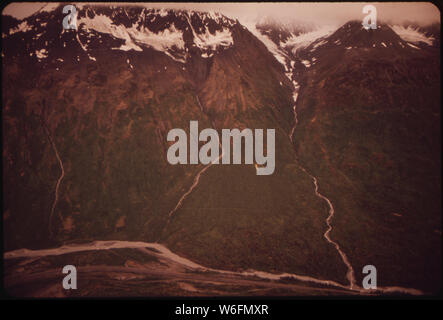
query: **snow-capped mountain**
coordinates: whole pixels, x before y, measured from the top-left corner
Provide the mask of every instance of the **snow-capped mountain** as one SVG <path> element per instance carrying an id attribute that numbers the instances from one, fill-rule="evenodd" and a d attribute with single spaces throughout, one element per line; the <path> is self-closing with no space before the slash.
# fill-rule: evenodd
<path id="1" fill-rule="evenodd" d="M 218 13 L 159 9 L 150 9 L 142 7 L 127 7 L 79 5 L 77 15 L 78 31 L 62 30 L 61 21 L 64 16 L 61 12 L 62 5 L 49 3 L 32 16 L 19 22 L 9 17 L 10 23 L 5 23 L 2 32 L 2 37 L 6 42 L 20 40 L 26 43 L 27 54 L 42 63 L 70 59 L 80 61 L 85 58 L 95 61 L 97 52 L 104 49 L 127 51 L 142 51 L 144 47 L 160 52 L 183 64 L 192 57 L 209 58 L 220 52 L 233 46 L 235 29 L 245 27 L 258 38 L 284 67 L 288 77 L 295 72 L 294 66 L 301 61 L 307 68 L 316 60 L 315 53 L 318 49 L 341 46 L 347 50 L 358 48 L 386 48 L 392 46 L 396 48 L 412 48 L 417 50 L 431 46 L 439 46 L 439 34 L 437 26 L 423 27 L 410 23 L 399 25 L 391 25 L 379 24 L 377 31 L 364 29 L 359 21 L 350 22 L 340 27 L 330 25 L 326 26 L 297 21 L 281 22 L 268 18 L 263 18 L 256 21 L 246 21 L 241 24 L 237 20 L 231 19 Z M 56 52 L 71 52 L 70 57 Z M 6 50 L 13 51 L 13 46 L 5 45 Z M 308 56 L 302 59 L 296 59 L 301 55 Z M 82 53 L 77 52 L 80 47 Z"/>
<path id="2" fill-rule="evenodd" d="M 358 49 L 373 52 L 383 49 L 390 49 L 395 51 L 384 51 L 385 54 L 414 54 L 414 51 L 423 50 L 439 47 L 439 28 L 435 25 L 424 27 L 411 24 L 395 25 L 388 25 L 380 22 L 376 30 L 363 28 L 361 21 L 350 21 L 339 27 L 332 25 L 318 25 L 300 26 L 298 29 L 295 23 L 289 29 L 285 24 L 279 25 L 278 22 L 273 21 L 269 23 L 248 24 L 248 28 L 266 45 L 268 49 L 285 68 L 287 75 L 291 78 L 300 73 L 300 69 L 307 68 L 314 64 L 323 56 L 327 57 L 332 52 L 340 51 L 340 55 L 346 55 L 348 50 Z"/>
<path id="3" fill-rule="evenodd" d="M 416 50 L 422 50 L 407 37 L 403 36 L 403 38 L 390 27 L 384 24 L 379 24 L 375 30 L 371 29 L 366 30 L 359 21 L 352 21 L 345 24 L 330 35 L 325 37 L 318 38 L 310 44 L 298 52 L 298 56 L 306 62 L 306 66 L 308 67 L 319 59 L 330 56 L 332 52 L 345 56 L 349 53 L 353 53 L 362 51 L 368 54 L 383 55 L 403 55 L 414 54 Z"/>
<path id="4" fill-rule="evenodd" d="M 34 56 L 41 61 L 46 58 L 63 59 L 55 53 L 67 47 L 71 49 L 78 46 L 84 53 L 78 56 L 79 61 L 85 55 L 92 60 L 96 59 L 95 53 L 103 48 L 126 51 L 142 51 L 145 47 L 164 53 L 176 61 L 184 63 L 192 55 L 198 55 L 203 58 L 208 58 L 221 51 L 230 47 L 234 44 L 232 33 L 234 28 L 239 27 L 238 22 L 216 13 L 205 13 L 193 11 L 180 11 L 160 9 L 148 9 L 141 7 L 112 7 L 83 5 L 78 7 L 77 18 L 77 31 L 63 30 L 61 22 L 64 16 L 61 10 L 63 5 L 53 6 L 41 8 L 41 10 L 12 27 L 9 23 L 7 29 L 3 29 L 2 36 L 7 41 L 14 41 L 18 38 L 26 42 L 30 56 Z M 51 52 L 47 51 L 50 46 Z"/>

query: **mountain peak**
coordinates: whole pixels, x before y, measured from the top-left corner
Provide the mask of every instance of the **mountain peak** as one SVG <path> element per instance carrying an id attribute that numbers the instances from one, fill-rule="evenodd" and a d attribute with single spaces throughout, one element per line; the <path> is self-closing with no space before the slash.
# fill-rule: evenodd
<path id="1" fill-rule="evenodd" d="M 383 23 L 378 23 L 376 29 L 368 29 L 364 28 L 361 21 L 352 20 L 346 23 L 329 37 L 329 41 L 335 42 L 339 42 L 342 46 L 354 48 L 369 48 L 382 47 L 386 48 L 391 46 L 404 48 L 406 44 L 389 26 Z"/>

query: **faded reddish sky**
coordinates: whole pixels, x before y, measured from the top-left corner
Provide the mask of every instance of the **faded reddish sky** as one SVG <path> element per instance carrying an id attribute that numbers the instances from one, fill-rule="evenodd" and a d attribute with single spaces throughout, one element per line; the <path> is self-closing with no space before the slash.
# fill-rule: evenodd
<path id="1" fill-rule="evenodd" d="M 362 9 L 365 4 L 372 4 L 376 6 L 379 20 L 396 23 L 406 21 L 412 21 L 424 24 L 436 22 L 440 22 L 440 16 L 438 8 L 429 2 L 405 2 L 379 3 L 375 2 L 335 3 L 277 3 L 272 3 L 136 3 L 136 5 L 143 5 L 149 7 L 159 8 L 159 7 L 200 10 L 205 11 L 212 10 L 220 12 L 228 16 L 241 19 L 255 19 L 256 17 L 269 16 L 278 19 L 288 20 L 293 19 L 310 21 L 327 24 L 334 23 L 343 23 L 352 19 L 362 19 L 364 16 Z M 3 14 L 9 14 L 21 19 L 32 14 L 41 8 L 46 3 L 12 3 L 4 9 Z M 111 3 L 115 6 L 119 3 Z"/>

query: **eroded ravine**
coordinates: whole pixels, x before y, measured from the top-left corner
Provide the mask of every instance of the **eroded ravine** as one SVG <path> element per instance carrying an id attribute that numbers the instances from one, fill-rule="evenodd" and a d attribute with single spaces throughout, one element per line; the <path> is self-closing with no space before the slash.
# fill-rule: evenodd
<path id="1" fill-rule="evenodd" d="M 324 234 L 324 237 L 329 243 L 333 245 L 339 254 L 343 262 L 347 268 L 347 272 L 346 276 L 349 282 L 349 286 L 351 290 L 357 287 L 354 270 L 348 258 L 341 248 L 337 242 L 331 239 L 330 234 L 333 228 L 332 225 L 332 221 L 335 211 L 333 206 L 330 200 L 325 196 L 319 192 L 319 186 L 317 178 L 311 174 L 298 162 L 298 167 L 309 176 L 312 180 L 315 188 L 314 189 L 315 195 L 327 203 L 329 209 L 328 212 L 328 216 L 326 220 L 327 229 Z M 297 103 L 298 92 L 299 86 L 295 86 L 295 91 L 293 95 L 294 103 L 293 109 L 294 115 L 294 124 L 290 132 L 289 137 L 292 144 L 294 145 L 294 136 L 296 128 L 298 124 Z"/>
<path id="2" fill-rule="evenodd" d="M 210 163 L 204 166 L 201 170 L 197 172 L 196 176 L 195 176 L 192 184 L 188 189 L 179 199 L 176 205 L 168 214 L 168 218 L 165 226 L 163 229 L 163 231 L 168 227 L 173 216 L 176 212 L 182 205 L 184 200 L 188 197 L 197 186 L 200 180 L 201 175 L 207 170 L 214 164 L 218 162 L 223 156 L 223 149 L 221 144 L 219 141 L 220 149 L 220 155 Z M 204 113 L 204 110 L 199 98 L 196 94 L 196 98 L 198 106 L 202 113 Z M 215 128 L 215 124 L 214 121 L 211 121 L 214 128 Z M 162 234 L 161 232 L 160 236 L 160 238 Z"/>
<path id="3" fill-rule="evenodd" d="M 222 155 L 219 156 L 219 157 L 207 165 L 204 166 L 195 176 L 192 184 L 188 189 L 180 198 L 176 205 L 168 214 L 168 219 L 166 223 L 165 228 L 170 224 L 171 219 L 177 210 L 182 206 L 183 202 L 192 192 L 197 186 L 200 180 L 201 175 L 213 165 L 216 161 L 222 157 Z"/>
<path id="4" fill-rule="evenodd" d="M 330 234 L 333 229 L 332 222 L 335 212 L 332 202 L 325 196 L 319 192 L 319 186 L 318 179 L 307 171 L 297 160 L 299 168 L 311 178 L 313 182 L 315 195 L 327 203 L 329 209 L 328 212 L 328 216 L 326 220 L 327 229 L 324 234 L 324 238 L 335 247 L 347 269 L 346 277 L 349 282 L 348 288 L 354 291 L 358 291 L 362 293 L 368 292 L 368 290 L 358 286 L 355 276 L 354 270 L 347 256 L 336 241 L 332 240 Z M 377 286 L 377 291 L 384 293 L 394 293 L 396 292 L 405 294 L 420 295 L 425 294 L 421 291 L 413 288 L 407 288 L 396 286 L 381 287 Z M 297 101 L 299 86 L 296 82 L 294 86 L 295 89 L 293 95 L 294 104 L 293 108 L 294 118 L 294 123 L 289 135 L 290 141 L 294 146 L 294 135 L 299 121 L 297 111 Z"/>

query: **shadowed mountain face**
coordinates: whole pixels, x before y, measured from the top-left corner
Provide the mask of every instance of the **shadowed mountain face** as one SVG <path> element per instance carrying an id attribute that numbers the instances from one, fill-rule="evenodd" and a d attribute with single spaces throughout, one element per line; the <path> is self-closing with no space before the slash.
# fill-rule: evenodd
<path id="1" fill-rule="evenodd" d="M 277 273 L 288 272 L 346 283 L 347 267 L 335 247 L 324 239 L 329 209 L 327 202 L 316 194 L 313 180 L 304 169 L 318 179 L 320 192 L 330 200 L 335 211 L 331 236 L 347 254 L 360 285 L 363 265 L 374 264 L 379 272 L 379 285 L 406 286 L 433 291 L 440 275 L 441 205 L 439 32 L 434 28 L 381 26 L 375 30 L 364 30 L 359 22 L 350 22 L 321 37 L 306 37 L 302 47 L 296 38 L 315 30 L 313 26 L 280 27 L 274 23 L 264 23 L 255 30 L 272 41 L 273 47 L 238 22 L 218 14 L 200 12 L 93 6 L 78 7 L 78 30 L 62 30 L 62 6 L 50 11 L 41 11 L 22 21 L 2 16 L 4 238 L 6 251 L 25 247 L 39 249 L 75 241 L 112 239 L 163 243 L 174 252 L 208 267 L 230 270 L 253 269 Z M 166 158 L 168 148 L 167 133 L 175 127 L 189 132 L 190 120 L 198 120 L 199 128 L 275 129 L 275 173 L 268 176 L 258 176 L 254 165 L 214 165 L 207 169 L 202 165 L 170 165 Z M 419 30 L 425 42 L 414 42 L 410 40 Z M 295 128 L 294 93 L 298 94 L 296 105 L 298 123 Z"/>

